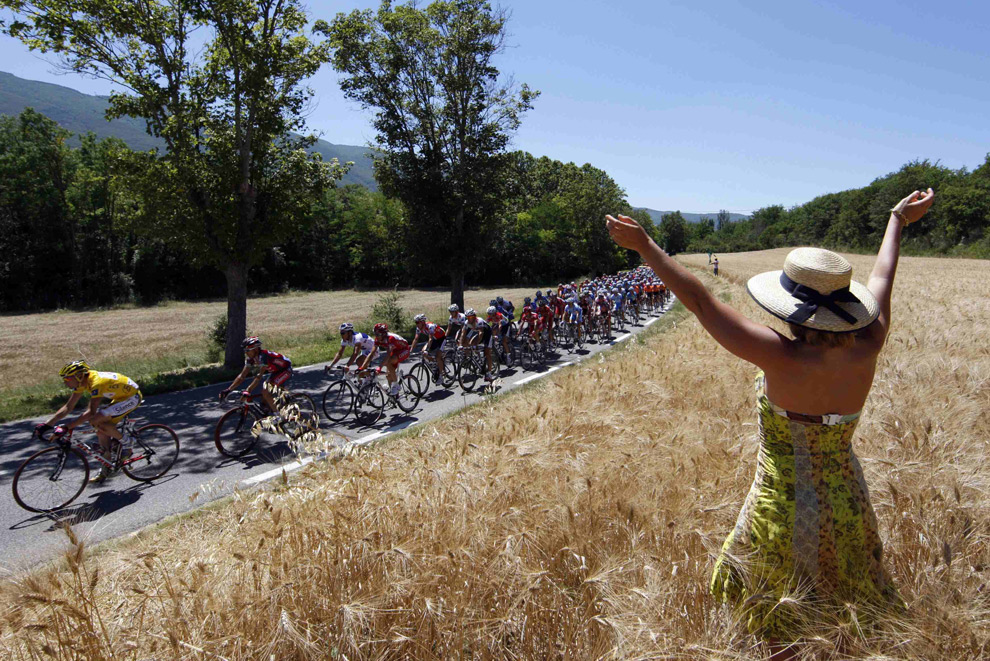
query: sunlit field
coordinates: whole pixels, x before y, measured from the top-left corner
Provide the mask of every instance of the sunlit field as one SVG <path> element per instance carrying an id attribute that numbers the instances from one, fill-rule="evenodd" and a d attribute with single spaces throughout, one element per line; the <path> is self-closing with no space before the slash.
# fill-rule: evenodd
<path id="1" fill-rule="evenodd" d="M 713 555 L 732 526 L 752 479 L 757 455 L 754 368 L 719 348 L 679 306 L 628 346 L 446 419 L 424 425 L 367 451 L 309 467 L 266 490 L 241 493 L 228 502 L 91 553 L 84 540 L 67 540 L 67 553 L 54 569 L 7 579 L 0 587 L 0 657 L 86 659 L 554 659 L 759 658 L 764 654 L 707 595 Z M 869 630 L 824 624 L 800 650 L 809 658 L 979 659 L 990 655 L 990 462 L 985 461 L 990 441 L 990 263 L 981 261 L 903 258 L 895 287 L 892 331 L 855 441 L 884 536 L 887 565 L 910 608 L 907 617 Z M 752 318 L 771 321 L 744 292 L 747 276 L 781 266 L 787 250 L 720 255 L 721 279 L 711 277 L 705 256 L 682 257 L 716 292 Z M 865 282 L 874 260 L 853 254 L 854 278 Z M 309 305 L 330 323 L 341 313 Z"/>

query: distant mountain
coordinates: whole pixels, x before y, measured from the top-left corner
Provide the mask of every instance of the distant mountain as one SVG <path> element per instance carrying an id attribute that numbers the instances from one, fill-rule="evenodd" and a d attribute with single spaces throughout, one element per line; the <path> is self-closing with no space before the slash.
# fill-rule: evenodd
<path id="1" fill-rule="evenodd" d="M 700 213 L 691 213 L 682 211 L 680 212 L 686 221 L 693 223 L 700 222 L 701 218 L 706 217 L 716 220 L 718 212 Z M 671 213 L 673 211 L 662 211 L 646 208 L 641 209 L 647 211 L 656 223 L 659 223 L 664 215 Z M 730 213 L 730 220 L 733 222 L 749 218 L 748 214 Z"/>
<path id="2" fill-rule="evenodd" d="M 70 88 L 49 83 L 26 80 L 5 72 L 0 72 L 0 114 L 17 115 L 27 107 L 31 107 L 57 122 L 64 128 L 76 134 L 95 133 L 99 138 L 116 137 L 124 141 L 131 149 L 142 151 L 164 147 L 162 142 L 147 134 L 143 120 L 127 117 L 107 122 L 105 118 L 108 98 L 84 94 Z M 322 155 L 325 160 L 336 157 L 342 163 L 353 161 L 354 165 L 341 181 L 342 184 L 360 184 L 372 190 L 378 190 L 374 179 L 370 149 L 366 147 L 333 144 L 324 140 L 319 140 L 312 149 Z M 78 137 L 74 136 L 73 143 L 78 145 Z"/>

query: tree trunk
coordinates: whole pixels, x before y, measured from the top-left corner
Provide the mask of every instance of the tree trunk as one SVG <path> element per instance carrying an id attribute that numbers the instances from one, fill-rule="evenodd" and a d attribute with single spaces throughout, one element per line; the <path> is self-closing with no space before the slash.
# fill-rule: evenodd
<path id="1" fill-rule="evenodd" d="M 464 310 L 464 275 L 463 270 L 458 269 L 450 271 L 451 281 L 451 289 L 450 302 L 459 306 L 462 311 Z"/>
<path id="2" fill-rule="evenodd" d="M 241 345 L 246 333 L 247 284 L 248 266 L 243 263 L 231 263 L 226 267 L 227 291 L 227 329 L 224 367 L 231 369 L 240 369 L 244 363 L 243 351 Z"/>

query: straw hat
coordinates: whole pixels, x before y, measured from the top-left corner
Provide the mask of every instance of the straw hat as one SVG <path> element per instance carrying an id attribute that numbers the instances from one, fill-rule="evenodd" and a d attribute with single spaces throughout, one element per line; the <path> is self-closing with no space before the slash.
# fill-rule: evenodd
<path id="1" fill-rule="evenodd" d="M 876 319 L 879 313 L 878 303 L 873 295 L 864 285 L 851 280 L 852 266 L 845 258 L 828 250 L 805 247 L 792 250 L 786 258 L 783 270 L 763 273 L 753 277 L 747 282 L 747 289 L 755 301 L 769 313 L 787 322 L 813 329 L 831 332 L 851 332 L 866 327 Z"/>

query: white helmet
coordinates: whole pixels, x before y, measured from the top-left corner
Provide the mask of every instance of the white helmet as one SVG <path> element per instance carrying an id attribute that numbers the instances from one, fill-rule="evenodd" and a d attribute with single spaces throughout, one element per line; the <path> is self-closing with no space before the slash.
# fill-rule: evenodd
<path id="1" fill-rule="evenodd" d="M 448 307 L 448 311 L 451 313 L 456 313 L 460 311 L 460 307 L 456 304 L 452 304 Z"/>
<path id="2" fill-rule="evenodd" d="M 496 306 L 489 306 L 487 309 L 487 314 L 489 315 L 493 315 L 497 313 L 497 309 Z"/>
<path id="3" fill-rule="evenodd" d="M 469 316 L 477 316 L 476 311 L 472 308 L 466 309 L 465 316 L 471 317 Z"/>
<path id="4" fill-rule="evenodd" d="M 425 322 L 427 318 L 425 314 L 421 313 L 414 316 L 414 323 Z"/>

